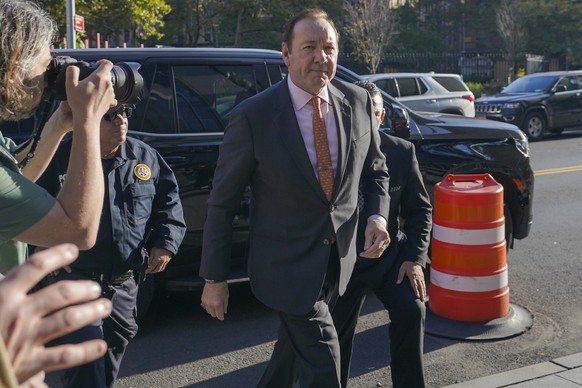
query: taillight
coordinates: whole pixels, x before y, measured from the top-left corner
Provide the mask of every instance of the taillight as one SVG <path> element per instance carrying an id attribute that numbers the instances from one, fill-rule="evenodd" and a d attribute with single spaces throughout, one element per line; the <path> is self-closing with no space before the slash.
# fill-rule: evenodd
<path id="1" fill-rule="evenodd" d="M 471 102 L 474 102 L 475 99 L 473 94 L 468 94 L 470 95 L 464 95 L 463 98 Z"/>

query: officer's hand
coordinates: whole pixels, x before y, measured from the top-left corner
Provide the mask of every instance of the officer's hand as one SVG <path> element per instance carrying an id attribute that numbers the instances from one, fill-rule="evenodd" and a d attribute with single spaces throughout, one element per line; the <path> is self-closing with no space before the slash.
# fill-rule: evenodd
<path id="1" fill-rule="evenodd" d="M 372 219 L 369 220 L 365 230 L 365 236 L 364 251 L 360 253 L 360 256 L 366 258 L 379 258 L 390 243 L 390 238 L 383 219 Z"/>
<path id="2" fill-rule="evenodd" d="M 209 315 L 223 321 L 227 312 L 229 293 L 227 281 L 222 282 L 214 283 L 212 284 L 206 283 L 203 290 L 200 306 L 206 310 Z"/>
<path id="3" fill-rule="evenodd" d="M 148 266 L 146 270 L 146 274 L 163 272 L 168 264 L 172 258 L 172 253 L 164 249 L 155 247 L 150 250 L 149 257 Z"/>
<path id="4" fill-rule="evenodd" d="M 404 261 L 400 268 L 399 275 L 398 274 L 397 284 L 399 284 L 403 281 L 405 274 L 409 279 L 415 295 L 418 298 L 422 301 L 424 301 L 426 296 L 426 288 L 423 270 L 421 266 L 417 263 L 409 261 Z"/>

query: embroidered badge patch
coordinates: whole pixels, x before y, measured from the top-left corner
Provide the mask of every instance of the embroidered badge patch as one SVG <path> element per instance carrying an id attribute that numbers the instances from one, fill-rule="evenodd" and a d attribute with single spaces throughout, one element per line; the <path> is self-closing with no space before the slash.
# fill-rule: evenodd
<path id="1" fill-rule="evenodd" d="M 134 175 L 139 179 L 143 181 L 148 181 L 151 177 L 151 171 L 150 167 L 145 164 L 139 164 L 134 167 Z"/>

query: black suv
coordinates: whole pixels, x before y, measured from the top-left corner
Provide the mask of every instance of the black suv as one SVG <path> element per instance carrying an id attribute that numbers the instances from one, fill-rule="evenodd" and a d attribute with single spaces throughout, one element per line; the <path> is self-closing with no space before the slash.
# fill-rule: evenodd
<path id="1" fill-rule="evenodd" d="M 582 71 L 560 71 L 531 74 L 520 78 L 511 83 L 498 94 L 479 98 L 475 103 L 476 117 L 490 119 L 515 124 L 525 132 L 531 141 L 540 140 L 546 132 L 559 134 L 566 128 L 582 125 Z"/>
<path id="2" fill-rule="evenodd" d="M 199 288 L 204 284 L 198 273 L 204 220 L 220 143 L 232 108 L 241 101 L 282 80 L 288 72 L 278 51 L 251 49 L 154 48 L 150 49 L 111 49 L 55 50 L 54 55 L 68 55 L 85 62 L 106 57 L 114 62 L 125 61 L 140 62 L 140 72 L 144 78 L 144 98 L 136 107 L 129 123 L 130 134 L 155 147 L 172 167 L 177 177 L 188 230 L 179 252 L 164 272 L 154 280 L 170 290 L 186 290 Z M 386 94 L 385 105 L 388 115 L 382 129 L 411 140 L 415 144 L 421 171 L 429 191 L 448 174 L 490 173 L 504 188 L 506 227 L 508 246 L 516 239 L 528 237 L 532 220 L 533 173 L 530 166 L 528 140 L 514 125 L 441 114 L 419 114 L 405 108 Z M 239 211 L 234 221 L 234 230 L 230 282 L 247 281 L 246 263 L 250 190 L 241 202 Z M 5 136 L 17 138 L 30 133 L 30 122 L 27 128 L 13 128 L 12 132 L 5 126 L 0 128 Z M 360 77 L 339 65 L 336 77 L 345 81 L 354 82 Z M 152 289 L 140 286 L 140 295 Z"/>

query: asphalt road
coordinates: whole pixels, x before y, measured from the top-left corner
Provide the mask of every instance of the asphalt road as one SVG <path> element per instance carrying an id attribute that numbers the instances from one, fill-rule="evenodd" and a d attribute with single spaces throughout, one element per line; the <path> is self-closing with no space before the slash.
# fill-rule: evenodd
<path id="1" fill-rule="evenodd" d="M 582 226 L 582 131 L 576 131 L 531 144 L 532 164 L 537 173 L 534 200 L 534 224 L 529 238 L 516 243 L 508 258 L 511 303 L 527 308 L 533 317 L 533 324 L 530 330 L 516 337 L 491 341 L 470 341 L 454 340 L 427 335 L 425 339 L 425 359 L 427 380 L 430 387 L 439 387 L 552 359 L 582 351 L 582 256 L 581 252 Z M 125 357 L 117 387 L 254 387 L 261 375 L 269 358 L 275 338 L 277 326 L 276 316 L 253 298 L 247 286 L 231 287 L 231 300 L 227 319 L 223 322 L 215 321 L 199 308 L 199 293 L 174 293 L 161 296 L 143 323 L 137 338 L 131 343 Z M 350 387 L 391 387 L 387 331 L 388 318 L 376 299 L 371 296 L 366 303 L 358 328 L 350 383 Z"/>

